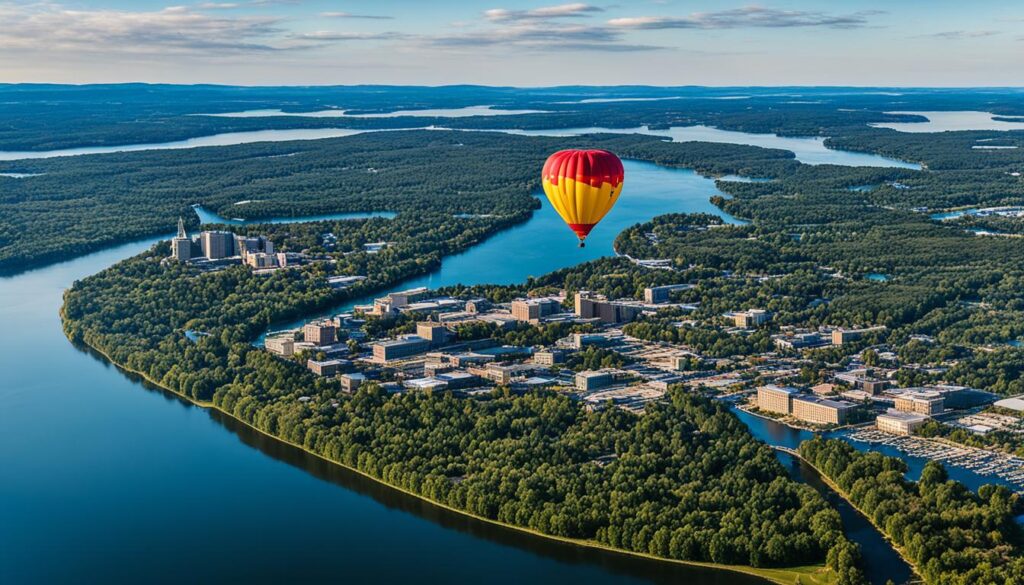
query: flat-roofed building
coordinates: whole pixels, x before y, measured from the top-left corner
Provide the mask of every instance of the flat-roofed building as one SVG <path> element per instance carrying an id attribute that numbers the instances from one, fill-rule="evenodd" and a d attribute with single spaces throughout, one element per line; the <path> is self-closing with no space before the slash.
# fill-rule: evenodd
<path id="1" fill-rule="evenodd" d="M 264 344 L 266 349 L 271 352 L 284 357 L 289 357 L 294 355 L 295 347 L 295 343 L 294 338 L 287 336 L 282 336 L 280 337 L 272 337 L 266 338 Z"/>
<path id="2" fill-rule="evenodd" d="M 342 390 L 348 393 L 354 393 L 366 380 L 365 374 L 356 372 L 354 373 L 342 374 L 340 378 Z"/>
<path id="3" fill-rule="evenodd" d="M 790 414 L 792 410 L 793 397 L 798 394 L 798 390 L 791 387 L 771 384 L 757 387 L 757 405 L 758 409 L 779 414 Z"/>
<path id="4" fill-rule="evenodd" d="M 243 256 L 243 263 L 255 269 L 272 268 L 280 267 L 277 255 L 260 252 L 251 252 Z"/>
<path id="5" fill-rule="evenodd" d="M 902 412 L 911 412 L 930 416 L 941 413 L 944 409 L 944 398 L 937 392 L 909 392 L 897 396 L 895 399 L 895 409 Z"/>
<path id="6" fill-rule="evenodd" d="M 425 352 L 430 348 L 430 342 L 424 338 L 414 335 L 410 335 L 395 340 L 378 342 L 372 345 L 374 360 L 379 363 L 410 356 Z"/>
<path id="7" fill-rule="evenodd" d="M 347 360 L 335 359 L 319 361 L 311 359 L 307 361 L 307 368 L 315 374 L 321 376 L 328 377 L 337 375 L 343 369 L 352 364 Z"/>
<path id="8" fill-rule="evenodd" d="M 858 329 L 850 329 L 840 328 L 836 329 L 831 332 L 832 345 L 840 345 L 861 339 L 866 333 L 884 330 L 884 326 L 873 327 Z"/>
<path id="9" fill-rule="evenodd" d="M 792 415 L 799 420 L 821 425 L 836 424 L 834 425 L 845 424 L 849 412 L 856 406 L 849 402 L 838 400 L 830 400 L 812 396 L 794 396 L 792 402 Z"/>
<path id="10" fill-rule="evenodd" d="M 235 255 L 234 244 L 234 233 L 225 231 L 204 231 L 200 233 L 200 243 L 204 257 L 212 260 L 226 258 Z"/>
<path id="11" fill-rule="evenodd" d="M 670 299 L 671 293 L 678 290 L 684 290 L 689 288 L 693 288 L 694 285 L 688 284 L 676 284 L 672 285 L 667 285 L 644 288 L 644 302 L 650 304 L 656 304 L 667 303 Z"/>
<path id="12" fill-rule="evenodd" d="M 736 327 L 747 328 L 759 326 L 767 322 L 770 318 L 770 313 L 762 309 L 752 309 L 733 313 L 731 315 Z"/>
<path id="13" fill-rule="evenodd" d="M 574 313 L 582 319 L 597 319 L 604 323 L 612 324 L 627 323 L 632 321 L 642 314 L 643 308 L 639 306 L 618 301 L 609 301 L 605 298 L 587 291 L 581 291 L 576 293 L 574 301 Z"/>
<path id="14" fill-rule="evenodd" d="M 893 409 L 889 409 L 886 413 L 876 416 L 876 427 L 879 431 L 899 435 L 911 435 L 928 421 L 929 417 L 922 414 L 910 412 L 904 412 Z"/>
<path id="15" fill-rule="evenodd" d="M 592 370 L 580 372 L 575 375 L 575 386 L 578 391 L 589 391 L 609 386 L 613 384 L 615 380 L 615 370 L 605 369 L 599 370 Z"/>
<path id="16" fill-rule="evenodd" d="M 442 345 L 448 341 L 448 330 L 445 325 L 437 322 L 426 321 L 417 323 L 416 335 L 429 341 L 434 346 L 438 346 Z"/>
<path id="17" fill-rule="evenodd" d="M 337 339 L 336 335 L 337 329 L 333 322 L 324 320 L 326 321 L 316 321 L 305 324 L 303 328 L 304 340 L 315 345 L 329 345 L 335 343 Z"/>
<path id="18" fill-rule="evenodd" d="M 435 375 L 435 379 L 445 382 L 448 389 L 459 389 L 472 387 L 478 385 L 480 381 L 479 377 L 473 374 L 466 372 L 449 372 Z"/>
<path id="19" fill-rule="evenodd" d="M 511 314 L 517 321 L 532 322 L 538 322 L 545 317 L 561 312 L 561 305 L 558 300 L 550 298 L 533 298 L 531 299 L 517 299 L 512 301 L 511 306 Z"/>
<path id="20" fill-rule="evenodd" d="M 994 406 L 1016 412 L 1024 412 L 1024 395 L 1003 399 L 995 402 Z"/>
<path id="21" fill-rule="evenodd" d="M 791 335 L 779 335 L 773 336 L 773 340 L 776 346 L 781 349 L 801 349 L 818 347 L 827 343 L 817 332 L 804 332 Z"/>
<path id="22" fill-rule="evenodd" d="M 564 362 L 565 358 L 565 352 L 557 349 L 552 349 L 550 350 L 543 350 L 535 352 L 533 356 L 534 363 L 546 366 L 553 366 Z"/>
<path id="23" fill-rule="evenodd" d="M 839 386 L 835 384 L 829 383 L 823 383 L 811 387 L 812 393 L 819 396 L 825 396 L 834 395 L 839 390 Z"/>

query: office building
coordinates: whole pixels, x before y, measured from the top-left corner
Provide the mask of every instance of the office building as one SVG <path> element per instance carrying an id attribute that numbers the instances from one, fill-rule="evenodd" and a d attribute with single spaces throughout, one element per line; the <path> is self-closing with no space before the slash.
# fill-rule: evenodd
<path id="1" fill-rule="evenodd" d="M 328 377 L 337 375 L 343 369 L 352 364 L 347 360 L 335 359 L 319 361 L 311 359 L 307 361 L 307 368 L 317 375 Z"/>
<path id="2" fill-rule="evenodd" d="M 915 413 L 930 416 L 941 413 L 944 409 L 944 398 L 937 392 L 909 392 L 895 397 L 895 407 L 897 411 Z"/>
<path id="3" fill-rule="evenodd" d="M 476 298 L 466 301 L 465 306 L 465 311 L 471 313 L 481 313 L 491 309 L 491 303 L 487 299 L 481 298 Z"/>
<path id="4" fill-rule="evenodd" d="M 317 345 L 327 345 L 334 344 L 337 340 L 336 335 L 337 329 L 333 322 L 324 320 L 326 321 L 318 321 L 307 323 L 303 328 L 304 337 L 305 341 Z"/>
<path id="5" fill-rule="evenodd" d="M 911 435 L 919 428 L 925 424 L 929 419 L 926 415 L 910 412 L 906 412 L 890 409 L 886 413 L 876 416 L 876 428 L 880 431 L 897 435 Z"/>
<path id="6" fill-rule="evenodd" d="M 580 291 L 575 294 L 574 305 L 575 314 L 582 319 L 597 319 L 604 323 L 615 324 L 631 322 L 642 313 L 642 307 L 621 302 L 609 301 L 605 298 L 587 291 Z"/>
<path id="7" fill-rule="evenodd" d="M 785 386 L 768 385 L 758 387 L 757 392 L 757 405 L 758 409 L 779 414 L 790 414 L 792 410 L 793 397 L 799 392 L 794 388 Z"/>
<path id="8" fill-rule="evenodd" d="M 612 385 L 614 381 L 614 371 L 605 369 L 593 371 L 585 371 L 577 373 L 575 377 L 575 386 L 577 390 L 582 392 L 594 390 L 606 387 Z"/>
<path id="9" fill-rule="evenodd" d="M 781 349 L 801 349 L 818 347 L 827 344 L 817 332 L 806 332 L 790 335 L 781 335 L 773 336 L 773 340 L 776 346 Z"/>
<path id="10" fill-rule="evenodd" d="M 565 358 L 565 352 L 557 349 L 553 349 L 551 350 L 543 350 L 535 352 L 533 358 L 535 364 L 546 366 L 553 366 L 564 362 Z"/>
<path id="11" fill-rule="evenodd" d="M 293 338 L 286 336 L 278 337 L 266 338 L 264 343 L 267 350 L 280 356 L 287 357 L 294 355 L 295 342 Z"/>
<path id="12" fill-rule="evenodd" d="M 379 342 L 372 344 L 374 360 L 379 363 L 410 356 L 425 352 L 430 348 L 430 341 L 416 335 L 409 335 L 395 340 Z"/>
<path id="13" fill-rule="evenodd" d="M 262 252 L 250 252 L 243 256 L 243 263 L 253 268 L 259 269 L 272 268 L 276 268 L 280 266 L 278 255 L 270 254 Z"/>
<path id="14" fill-rule="evenodd" d="M 846 423 L 849 411 L 856 406 L 849 402 L 838 400 L 832 400 L 811 396 L 794 396 L 792 400 L 792 415 L 799 420 L 821 425 L 840 425 Z"/>
<path id="15" fill-rule="evenodd" d="M 448 330 L 443 324 L 435 322 L 418 322 L 416 330 L 416 335 L 429 341 L 432 346 L 436 347 L 445 344 L 448 339 Z"/>
<path id="16" fill-rule="evenodd" d="M 561 305 L 558 300 L 551 298 L 535 298 L 531 299 L 517 299 L 512 301 L 511 306 L 511 313 L 514 319 L 521 321 L 535 323 L 550 315 L 556 314 L 561 311 Z"/>
<path id="17" fill-rule="evenodd" d="M 770 318 L 770 314 L 766 311 L 762 309 L 751 309 L 749 310 L 732 313 L 731 316 L 736 327 L 747 328 L 759 326 L 767 322 Z"/>
<path id="18" fill-rule="evenodd" d="M 832 331 L 831 336 L 833 345 L 840 345 L 861 339 L 865 333 L 885 330 L 884 326 L 873 327 L 861 329 L 846 329 L 840 328 Z"/>
<path id="19" fill-rule="evenodd" d="M 235 238 L 235 253 L 245 259 L 249 254 L 262 253 L 270 255 L 274 255 L 274 247 L 272 242 L 265 236 L 249 236 L 237 235 Z"/>
<path id="20" fill-rule="evenodd" d="M 339 379 L 340 379 L 342 390 L 348 393 L 354 393 L 366 380 L 365 374 L 360 373 L 350 373 L 346 374 L 342 374 Z"/>
<path id="21" fill-rule="evenodd" d="M 236 255 L 234 247 L 234 234 L 226 231 L 203 231 L 200 235 L 200 245 L 204 256 L 211 260 L 226 258 Z"/>
<path id="22" fill-rule="evenodd" d="M 644 302 L 650 304 L 656 304 L 667 303 L 670 299 L 671 292 L 691 288 L 695 285 L 685 284 L 677 284 L 673 285 L 668 285 L 644 288 Z"/>

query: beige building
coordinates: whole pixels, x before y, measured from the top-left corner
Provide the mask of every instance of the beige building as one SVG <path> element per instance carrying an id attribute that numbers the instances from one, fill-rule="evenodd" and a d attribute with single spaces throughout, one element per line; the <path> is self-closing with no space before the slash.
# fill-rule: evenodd
<path id="1" fill-rule="evenodd" d="M 541 350 L 534 353 L 533 360 L 537 365 L 552 366 L 563 362 L 565 358 L 565 352 L 555 349 L 553 350 Z"/>
<path id="2" fill-rule="evenodd" d="M 762 309 L 750 309 L 750 310 L 732 313 L 732 318 L 736 327 L 747 328 L 759 326 L 769 321 L 770 317 L 770 313 Z"/>
<path id="3" fill-rule="evenodd" d="M 845 424 L 849 411 L 854 408 L 853 404 L 845 401 L 831 400 L 810 396 L 794 397 L 792 404 L 792 415 L 799 420 L 821 425 L 836 425 Z"/>
<path id="4" fill-rule="evenodd" d="M 531 322 L 538 322 L 545 317 L 560 312 L 561 308 L 560 302 L 555 299 L 547 298 L 536 298 L 534 299 L 517 299 L 512 301 L 511 306 L 511 313 L 514 319 L 518 321 Z"/>
<path id="5" fill-rule="evenodd" d="M 294 355 L 294 350 L 295 342 L 293 338 L 286 336 L 276 337 L 266 338 L 265 343 L 265 348 L 271 352 L 284 357 L 289 357 Z"/>
<path id="6" fill-rule="evenodd" d="M 929 419 L 926 415 L 910 412 L 906 412 L 890 409 L 889 411 L 876 417 L 876 427 L 879 431 L 899 435 L 911 435 L 919 428 L 925 424 Z"/>
<path id="7" fill-rule="evenodd" d="M 425 352 L 429 349 L 430 342 L 424 338 L 414 335 L 410 335 L 395 340 L 379 342 L 372 344 L 374 361 L 381 363 L 391 360 L 410 356 Z"/>
<path id="8" fill-rule="evenodd" d="M 443 324 L 429 321 L 417 323 L 416 335 L 427 340 L 434 346 L 443 345 L 448 339 L 448 330 Z"/>
<path id="9" fill-rule="evenodd" d="M 366 380 L 365 376 L 360 373 L 350 373 L 341 375 L 340 378 L 342 390 L 348 393 L 354 393 Z"/>
<path id="10" fill-rule="evenodd" d="M 761 410 L 781 414 L 790 414 L 792 410 L 793 397 L 799 393 L 795 388 L 773 385 L 758 386 L 757 393 L 757 407 Z"/>
<path id="11" fill-rule="evenodd" d="M 641 315 L 643 308 L 636 305 L 618 301 L 610 301 L 602 296 L 594 294 L 588 291 L 580 291 L 575 294 L 574 303 L 574 311 L 577 316 L 583 319 L 599 319 L 602 323 L 614 324 L 631 322 Z"/>
<path id="12" fill-rule="evenodd" d="M 329 321 L 308 322 L 303 328 L 304 340 L 317 345 L 329 345 L 336 342 L 336 331 L 337 329 L 333 323 Z"/>
<path id="13" fill-rule="evenodd" d="M 941 413 L 944 409 L 944 400 L 941 394 L 937 392 L 912 392 L 897 396 L 895 400 L 895 407 L 897 411 L 915 413 L 930 416 Z"/>

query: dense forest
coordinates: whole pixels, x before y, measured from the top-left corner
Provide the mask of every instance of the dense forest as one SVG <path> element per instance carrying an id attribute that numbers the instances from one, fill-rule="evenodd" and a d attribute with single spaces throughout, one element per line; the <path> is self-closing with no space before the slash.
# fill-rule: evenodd
<path id="1" fill-rule="evenodd" d="M 560 536 L 590 540 L 615 547 L 669 558 L 766 567 L 829 563 L 845 583 L 861 583 L 858 548 L 845 539 L 838 514 L 811 488 L 791 481 L 769 447 L 754 438 L 726 406 L 675 389 L 668 400 L 639 416 L 616 409 L 588 412 L 579 404 L 556 392 L 514 396 L 500 390 L 479 399 L 457 399 L 448 393 L 389 395 L 370 383 L 353 396 L 342 393 L 336 381 L 316 377 L 293 361 L 279 360 L 248 342 L 271 323 L 336 302 L 341 294 L 327 288 L 321 265 L 258 276 L 243 267 L 201 274 L 190 267 L 160 262 L 168 247 L 163 245 L 76 283 L 66 294 L 63 315 L 68 338 L 99 349 L 115 361 L 176 392 L 213 405 L 259 429 L 416 494 L 483 517 Z M 567 333 L 565 324 L 506 332 L 511 338 L 554 339 Z M 348 256 L 364 256 L 370 270 L 401 259 L 357 252 Z M 610 357 L 596 350 L 579 358 L 597 363 Z M 467 231 L 437 240 L 438 244 L 472 237 Z M 185 330 L 208 333 L 190 340 Z M 361 230 L 384 220 L 366 220 Z M 381 279 L 363 286 L 382 286 Z"/>
<path id="2" fill-rule="evenodd" d="M 825 440 L 818 438 L 801 444 L 800 453 L 834 483 L 914 562 L 927 582 L 954 585 L 971 585 L 982 584 L 1007 585 L 1024 582 L 1024 560 L 1021 528 L 1013 517 L 1021 512 L 1021 498 L 1002 486 L 984 485 L 976 495 L 962 484 L 948 479 L 944 468 L 938 462 L 928 462 L 918 482 L 905 480 L 906 464 L 897 458 L 884 456 L 874 452 L 860 452 L 841 440 Z"/>

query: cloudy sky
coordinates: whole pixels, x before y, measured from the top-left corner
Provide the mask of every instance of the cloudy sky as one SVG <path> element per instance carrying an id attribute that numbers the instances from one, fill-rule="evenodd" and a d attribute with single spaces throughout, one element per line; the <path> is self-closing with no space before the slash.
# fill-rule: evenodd
<path id="1" fill-rule="evenodd" d="M 1024 3 L 1017 0 L 796 0 L 762 1 L 625 0 L 587 3 L 517 0 L 224 0 L 179 4 L 150 0 L 60 0 L 48 2 L 0 0 L 0 82 L 150 82 L 256 84 L 441 84 L 470 83 L 529 86 L 566 84 L 749 85 L 819 84 L 955 86 L 1024 85 Z"/>

